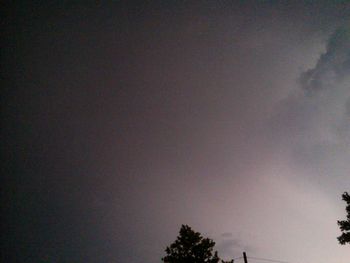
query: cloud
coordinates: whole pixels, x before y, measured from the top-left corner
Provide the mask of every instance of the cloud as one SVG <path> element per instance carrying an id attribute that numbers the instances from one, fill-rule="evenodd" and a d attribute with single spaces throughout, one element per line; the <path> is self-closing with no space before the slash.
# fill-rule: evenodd
<path id="1" fill-rule="evenodd" d="M 309 104 L 305 106 L 313 118 L 317 117 L 318 122 L 323 124 L 327 129 L 331 129 L 333 133 L 336 133 L 338 140 L 348 139 L 348 125 L 349 121 L 350 89 L 350 27 L 344 26 L 335 31 L 330 37 L 327 44 L 326 52 L 322 54 L 314 68 L 308 70 L 301 74 L 300 80 L 300 84 L 306 98 L 301 102 Z"/>
<path id="2" fill-rule="evenodd" d="M 335 31 L 330 38 L 327 45 L 326 52 L 320 56 L 319 60 L 314 68 L 308 70 L 302 74 L 300 79 L 300 83 L 302 87 L 307 93 L 311 93 L 320 91 L 325 89 L 336 88 L 338 82 L 348 74 L 350 70 L 350 28 L 344 26 Z"/>
<path id="3" fill-rule="evenodd" d="M 337 176 L 344 178 L 350 172 L 350 168 L 347 161 L 350 155 L 349 147 L 350 143 L 350 50 L 350 28 L 344 26 L 335 31 L 328 39 L 325 52 L 320 55 L 315 66 L 303 72 L 300 76 L 297 88 L 277 106 L 276 113 L 270 121 L 270 139 L 279 151 L 287 154 L 295 167 L 306 169 L 307 173 Z"/>
<path id="4" fill-rule="evenodd" d="M 228 238 L 230 239 L 225 239 L 220 241 L 217 246 L 218 251 L 220 252 L 219 255 L 224 258 L 229 258 L 234 256 L 235 257 L 240 254 L 243 248 L 242 244 L 241 243 L 238 239 Z"/>
<path id="5" fill-rule="evenodd" d="M 234 235 L 230 232 L 224 232 L 226 233 L 222 233 L 221 236 L 225 238 L 228 238 L 233 236 Z"/>
<path id="6" fill-rule="evenodd" d="M 219 253 L 220 257 L 228 260 L 241 256 L 243 251 L 248 251 L 252 253 L 256 252 L 256 248 L 250 245 L 245 244 L 245 242 L 239 238 L 233 238 L 233 234 L 231 233 L 223 233 L 222 235 L 223 239 L 221 239 L 218 243 L 216 247 Z"/>

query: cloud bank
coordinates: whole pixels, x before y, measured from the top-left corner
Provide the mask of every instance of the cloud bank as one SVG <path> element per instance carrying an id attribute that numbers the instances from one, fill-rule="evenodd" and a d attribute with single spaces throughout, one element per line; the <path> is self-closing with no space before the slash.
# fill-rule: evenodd
<path id="1" fill-rule="evenodd" d="M 310 170 L 314 174 L 345 180 L 349 173 L 348 160 L 349 156 L 349 140 L 350 136 L 349 123 L 350 73 L 349 60 L 350 62 L 350 40 L 349 27 L 345 26 L 335 31 L 330 37 L 327 43 L 325 52 L 321 54 L 315 66 L 301 74 L 299 81 L 300 88 L 293 90 L 289 96 L 281 102 L 277 109 L 277 114 L 273 117 L 272 124 L 273 129 L 272 134 L 277 135 L 280 146 L 284 144 L 289 149 L 295 164 Z"/>

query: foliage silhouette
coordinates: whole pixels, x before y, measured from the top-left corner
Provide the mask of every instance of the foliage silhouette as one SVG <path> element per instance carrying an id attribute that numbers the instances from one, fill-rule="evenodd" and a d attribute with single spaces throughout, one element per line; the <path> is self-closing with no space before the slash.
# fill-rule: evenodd
<path id="1" fill-rule="evenodd" d="M 178 236 L 175 242 L 165 249 L 166 255 L 162 260 L 163 262 L 168 263 L 218 263 L 220 259 L 216 250 L 214 253 L 213 249 L 215 245 L 214 241 L 208 238 L 203 238 L 199 232 L 194 231 L 187 225 L 182 225 Z M 221 260 L 222 263 L 233 263 L 233 260 L 226 262 Z"/>
<path id="2" fill-rule="evenodd" d="M 342 199 L 347 203 L 346 209 L 347 213 L 347 220 L 338 221 L 338 224 L 342 233 L 338 238 L 339 243 L 342 245 L 347 244 L 345 243 L 350 243 L 350 195 L 346 192 L 342 195 Z"/>

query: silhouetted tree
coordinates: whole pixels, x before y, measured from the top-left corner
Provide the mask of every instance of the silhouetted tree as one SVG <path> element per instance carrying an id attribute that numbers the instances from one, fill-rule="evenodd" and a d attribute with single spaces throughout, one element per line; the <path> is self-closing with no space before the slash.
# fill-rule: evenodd
<path id="1" fill-rule="evenodd" d="M 163 262 L 168 263 L 218 263 L 220 259 L 218 256 L 217 251 L 213 252 L 213 248 L 216 243 L 212 240 L 207 238 L 203 238 L 200 233 L 193 231 L 190 227 L 186 225 L 182 225 L 179 234 L 176 241 L 168 247 L 167 247 L 165 251 L 167 255 L 162 259 Z"/>
<path id="2" fill-rule="evenodd" d="M 343 245 L 347 243 L 350 243 L 350 195 L 346 192 L 342 195 L 342 199 L 347 203 L 346 209 L 347 213 L 347 220 L 339 221 L 338 220 L 338 224 L 342 233 L 338 238 L 339 243 Z"/>

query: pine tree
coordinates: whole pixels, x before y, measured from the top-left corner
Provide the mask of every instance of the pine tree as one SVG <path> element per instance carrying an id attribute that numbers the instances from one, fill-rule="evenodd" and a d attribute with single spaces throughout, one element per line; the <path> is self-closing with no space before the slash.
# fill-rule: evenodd
<path id="1" fill-rule="evenodd" d="M 338 238 L 339 243 L 342 245 L 347 244 L 345 243 L 350 243 L 350 195 L 346 192 L 342 195 L 342 199 L 347 203 L 346 209 L 347 213 L 347 220 L 338 221 L 338 224 L 342 233 Z"/>

